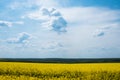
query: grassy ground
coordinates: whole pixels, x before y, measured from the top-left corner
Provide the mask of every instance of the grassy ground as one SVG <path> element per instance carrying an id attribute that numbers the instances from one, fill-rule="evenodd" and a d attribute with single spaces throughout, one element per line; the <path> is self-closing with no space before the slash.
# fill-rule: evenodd
<path id="1" fill-rule="evenodd" d="M 80 64 L 56 64 L 48 63 L 50 64 L 44 63 L 46 64 L 42 63 L 25 63 L 9 62 L 0 62 L 0 80 L 120 80 L 120 63 L 102 63 L 96 64 L 98 63 L 86 64 L 88 63 L 82 64 L 84 63 Z"/>

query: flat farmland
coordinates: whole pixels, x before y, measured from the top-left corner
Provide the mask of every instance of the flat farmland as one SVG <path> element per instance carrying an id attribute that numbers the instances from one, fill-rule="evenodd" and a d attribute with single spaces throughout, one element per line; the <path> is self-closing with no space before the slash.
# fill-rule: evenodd
<path id="1" fill-rule="evenodd" d="M 14 62 L 0 62 L 0 80 L 120 80 L 120 63 L 80 63 L 70 64 L 54 63 L 30 63 Z"/>

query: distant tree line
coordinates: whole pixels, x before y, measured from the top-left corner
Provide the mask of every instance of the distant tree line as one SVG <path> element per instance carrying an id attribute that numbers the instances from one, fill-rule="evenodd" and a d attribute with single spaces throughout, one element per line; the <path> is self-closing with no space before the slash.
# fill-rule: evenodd
<path id="1" fill-rule="evenodd" d="M 0 62 L 26 62 L 39 63 L 119 63 L 120 62 L 120 58 L 81 58 L 83 59 L 79 58 L 0 58 Z"/>

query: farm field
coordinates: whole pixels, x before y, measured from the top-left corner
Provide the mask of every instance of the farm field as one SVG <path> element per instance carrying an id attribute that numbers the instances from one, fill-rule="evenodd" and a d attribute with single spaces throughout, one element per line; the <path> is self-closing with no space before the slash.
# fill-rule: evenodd
<path id="1" fill-rule="evenodd" d="M 120 63 L 88 63 L 72 64 L 68 64 L 52 63 L 28 63 L 12 62 L 0 62 L 0 80 L 120 80 Z"/>

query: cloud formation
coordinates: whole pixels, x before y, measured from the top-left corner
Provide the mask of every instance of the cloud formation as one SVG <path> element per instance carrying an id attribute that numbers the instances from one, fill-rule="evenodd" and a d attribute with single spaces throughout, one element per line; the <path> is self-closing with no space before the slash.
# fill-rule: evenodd
<path id="1" fill-rule="evenodd" d="M 107 32 L 113 33 L 109 31 L 116 29 L 117 27 L 118 29 L 120 25 L 119 21 L 115 21 L 117 22 L 110 22 L 102 26 L 98 29 L 97 29 L 95 33 L 94 31 L 94 36 L 97 37 L 101 37 L 105 35 L 106 35 Z"/>
<path id="2" fill-rule="evenodd" d="M 30 19 L 37 20 L 41 21 L 41 24 L 44 24 L 42 25 L 45 29 L 46 28 L 50 30 L 56 31 L 57 33 L 66 32 L 67 30 L 66 31 L 67 23 L 67 22 L 61 14 L 60 12 L 53 8 L 49 9 L 45 8 L 41 8 L 40 11 L 39 11 L 32 13 L 31 13 L 23 17 L 25 18 L 26 17 Z"/>
<path id="3" fill-rule="evenodd" d="M 25 23 L 22 21 L 17 21 L 13 22 L 0 20 L 0 26 L 3 27 L 12 27 L 14 23 L 15 24 L 21 24 L 21 25 Z"/>
<path id="4" fill-rule="evenodd" d="M 61 0 L 34 0 L 36 1 L 30 0 L 18 0 L 20 1 L 15 1 L 15 3 L 10 6 L 8 10 L 3 9 L 1 15 L 1 19 L 12 20 L 22 20 L 26 23 L 20 22 L 11 22 L 13 27 L 4 24 L 6 27 L 1 28 L 1 25 L 0 28 L 0 40 L 1 38 L 0 47 L 1 45 L 0 53 L 16 53 L 15 56 L 24 57 L 34 57 L 32 56 L 39 57 L 53 57 L 52 54 L 56 57 L 76 57 L 80 58 L 85 57 L 100 57 L 100 55 L 104 58 L 106 54 L 109 57 L 110 54 L 118 56 L 116 54 L 116 53 L 120 55 L 120 49 L 119 38 L 120 30 L 119 26 L 120 26 L 119 22 L 120 18 L 120 10 L 116 10 L 103 7 L 91 6 L 71 6 L 67 7 L 66 4 L 61 4 Z M 62 33 L 67 31 L 67 33 L 63 35 L 59 35 L 53 33 L 55 32 L 58 33 Z M 30 40 L 31 36 L 30 34 L 34 35 L 36 37 L 31 39 Z M 18 36 L 10 38 L 12 37 L 9 36 L 14 36 L 18 33 L 20 33 Z M 23 25 L 13 25 L 15 24 L 25 24 Z M 13 0 L 13 2 L 9 2 L 7 5 L 14 2 Z M 59 6 L 59 3 L 60 5 L 64 5 L 66 6 Z M 22 19 L 20 19 L 20 16 L 22 16 Z M 63 2 L 66 1 L 67 0 L 63 0 Z M 7 28 L 12 27 L 9 29 Z M 58 3 L 55 2 L 58 1 Z M 4 32 L 1 31 L 3 30 Z M 49 32 L 52 31 L 54 32 Z M 6 47 L 1 47 L 4 46 Z M 113 50 L 111 49 L 114 48 Z"/>
<path id="5" fill-rule="evenodd" d="M 64 8 L 60 10 L 63 15 L 64 13 L 64 17 L 70 25 L 71 26 L 79 26 L 79 29 L 89 29 L 89 31 L 87 33 L 90 31 L 93 31 L 89 34 L 95 33 L 92 35 L 98 37 L 102 36 L 101 37 L 107 34 L 105 33 L 108 32 L 112 29 L 116 29 L 115 28 L 120 26 L 119 22 L 120 18 L 119 16 L 120 12 L 119 10 L 113 10 L 108 8 L 96 7 L 73 7 L 71 8 Z M 67 13 L 70 12 L 70 14 Z"/>
<path id="6" fill-rule="evenodd" d="M 49 26 L 53 28 L 51 29 L 59 33 L 62 32 L 66 32 L 67 22 L 63 17 L 60 12 L 53 8 L 48 12 L 50 13 L 50 17 Z"/>
<path id="7" fill-rule="evenodd" d="M 31 35 L 25 32 L 21 32 L 23 33 L 19 33 L 18 37 L 9 39 L 6 41 L 9 43 L 15 44 L 19 44 L 26 43 L 31 37 Z"/>
<path id="8" fill-rule="evenodd" d="M 14 24 L 12 22 L 6 21 L 1 21 L 0 19 L 0 26 L 3 27 L 10 27 Z"/>
<path id="9" fill-rule="evenodd" d="M 59 33 L 62 32 L 66 32 L 66 29 L 65 28 L 67 27 L 67 23 L 64 19 L 63 17 L 55 17 L 51 18 L 49 26 L 53 28 L 51 29 Z"/>

